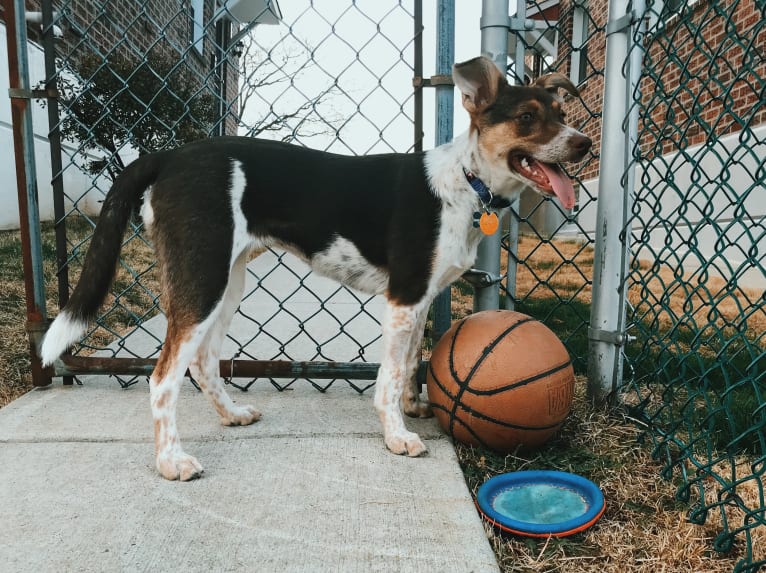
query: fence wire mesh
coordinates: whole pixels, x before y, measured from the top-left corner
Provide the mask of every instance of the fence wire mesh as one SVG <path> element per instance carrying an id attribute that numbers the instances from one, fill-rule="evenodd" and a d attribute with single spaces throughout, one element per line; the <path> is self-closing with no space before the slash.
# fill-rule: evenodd
<path id="1" fill-rule="evenodd" d="M 690 519 L 702 522 L 717 512 L 724 525 L 714 547 L 721 552 L 743 543 L 745 555 L 737 570 L 751 571 L 766 563 L 765 547 L 753 541 L 766 527 L 763 475 L 766 470 L 766 309 L 766 204 L 764 200 L 766 37 L 764 0 L 706 0 L 675 2 L 656 0 L 649 8 L 646 33 L 634 39 L 646 51 L 641 86 L 632 103 L 640 112 L 639 144 L 633 154 L 637 185 L 631 223 L 631 264 L 627 279 L 631 342 L 624 348 L 627 376 L 621 391 L 658 455 L 666 461 L 665 477 L 678 480 L 678 497 L 691 503 Z M 214 1 L 62 0 L 41 0 L 62 35 L 56 42 L 55 81 L 60 91 L 60 117 L 50 128 L 61 131 L 63 167 L 55 176 L 64 202 L 57 215 L 63 241 L 59 254 L 62 304 L 75 281 L 103 198 L 119 171 L 137 155 L 208 136 L 240 133 L 285 140 L 345 154 L 411 150 L 415 113 L 414 2 L 290 1 L 281 17 L 262 15 L 273 24 L 246 30 L 233 15 L 216 13 Z M 515 34 L 524 46 L 524 67 L 510 67 L 519 83 L 552 70 L 564 73 L 580 88 L 583 98 L 567 100 L 568 122 L 595 140 L 592 155 L 569 170 L 578 187 L 578 206 L 569 214 L 554 202 L 526 194 L 511 215 L 519 228 L 504 237 L 509 277 L 502 286 L 508 305 L 543 320 L 564 340 L 578 372 L 585 372 L 591 283 L 607 8 L 605 0 L 563 0 L 557 3 L 529 1 L 526 16 L 538 24 Z M 267 251 L 249 264 L 246 294 L 224 351 L 231 358 L 365 362 L 381 343 L 376 301 L 317 279 L 288 254 Z M 75 352 L 146 358 L 158 355 L 164 330 L 154 258 L 139 219 L 127 233 L 115 283 L 107 307 Z M 124 387 L 143 378 L 117 377 Z M 248 388 L 254 380 L 236 380 L 237 386 Z M 271 380 L 280 389 L 293 381 Z M 333 383 L 313 381 L 320 390 Z"/>
<path id="2" fill-rule="evenodd" d="M 665 462 L 664 476 L 678 482 L 677 498 L 690 503 L 689 519 L 698 523 L 720 518 L 721 532 L 713 544 L 716 551 L 727 552 L 737 546 L 744 556 L 737 564 L 736 571 L 754 571 L 766 564 L 766 510 L 764 487 L 766 458 L 766 215 L 764 158 L 766 154 L 766 27 L 765 3 L 752 0 L 709 0 L 698 2 L 655 2 L 649 6 L 646 29 L 634 42 L 646 50 L 640 91 L 632 98 L 640 113 L 638 140 L 631 159 L 636 171 L 636 193 L 631 216 L 631 262 L 625 286 L 629 294 L 629 335 L 634 338 L 625 348 L 627 380 L 622 390 L 634 416 L 644 425 L 657 457 Z"/>
<path id="3" fill-rule="evenodd" d="M 413 95 L 414 45 L 421 32 L 414 27 L 414 2 L 293 2 L 246 17 L 261 24 L 250 26 L 211 0 L 176 1 L 70 0 L 55 3 L 43 0 L 61 37 L 56 40 L 55 83 L 60 91 L 59 119 L 50 129 L 61 132 L 63 167 L 58 177 L 64 207 L 56 214 L 62 243 L 59 254 L 62 305 L 75 282 L 96 221 L 100 202 L 123 167 L 139 155 L 210 136 L 236 134 L 279 139 L 339 153 L 354 154 L 413 150 L 415 99 Z M 314 277 L 300 261 L 282 252 L 257 253 L 249 265 L 246 292 L 224 349 L 224 357 L 265 360 L 363 362 L 374 358 L 380 344 L 379 301 Z M 134 219 L 126 236 L 116 279 L 106 307 L 73 353 L 142 358 L 157 357 L 162 343 L 165 322 L 160 307 L 160 288 L 151 246 L 139 218 Z M 144 377 L 117 377 L 121 385 L 131 385 Z M 254 381 L 236 380 L 237 387 L 248 388 Z M 280 389 L 293 380 L 271 380 Z M 333 381 L 312 382 L 323 390 Z M 353 385 L 360 392 L 370 387 Z"/>
<path id="4" fill-rule="evenodd" d="M 565 110 L 568 123 L 593 139 L 593 149 L 582 162 L 564 166 L 575 184 L 578 198 L 576 207 L 571 213 L 554 200 L 545 199 L 530 190 L 523 193 L 517 207 L 511 209 L 509 231 L 503 238 L 502 246 L 507 256 L 507 279 L 501 287 L 508 307 L 529 314 L 547 324 L 568 347 L 576 373 L 586 373 L 588 348 L 587 333 L 590 311 L 599 145 L 605 45 L 606 3 L 591 11 L 585 3 L 563 1 L 556 4 L 530 1 L 526 7 L 526 17 L 535 23 L 535 28 L 515 32 L 515 41 L 523 46 L 524 70 L 519 62 L 510 66 L 509 73 L 516 83 L 528 83 L 539 76 L 553 72 L 564 74 L 579 88 L 582 98 L 566 97 Z"/>

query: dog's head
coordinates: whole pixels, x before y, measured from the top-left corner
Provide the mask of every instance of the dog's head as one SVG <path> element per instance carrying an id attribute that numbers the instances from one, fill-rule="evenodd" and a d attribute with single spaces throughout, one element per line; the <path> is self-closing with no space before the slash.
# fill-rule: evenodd
<path id="1" fill-rule="evenodd" d="M 471 130 L 477 133 L 479 152 L 494 172 L 493 185 L 504 177 L 525 183 L 543 195 L 558 197 L 564 207 L 570 209 L 575 205 L 575 195 L 572 183 L 557 163 L 582 160 L 591 148 L 592 142 L 587 136 L 564 124 L 563 100 L 556 91 L 561 88 L 576 96 L 580 96 L 576 88 L 564 75 L 550 74 L 542 77 L 529 86 L 510 86 L 504 76 L 490 59 L 482 56 L 453 66 L 453 77 L 455 84 L 462 93 L 462 101 L 471 118 Z M 502 186 L 493 188 L 502 194 Z"/>

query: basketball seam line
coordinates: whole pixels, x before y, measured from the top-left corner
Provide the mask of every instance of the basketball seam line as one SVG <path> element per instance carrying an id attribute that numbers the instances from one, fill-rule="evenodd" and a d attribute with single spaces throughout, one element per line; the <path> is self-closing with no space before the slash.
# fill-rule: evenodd
<path id="1" fill-rule="evenodd" d="M 454 435 L 454 425 L 457 418 L 455 414 L 460 404 L 462 396 L 466 390 L 470 390 L 469 384 L 473 376 L 482 364 L 484 360 L 505 336 L 523 324 L 534 321 L 533 317 L 527 317 L 511 325 L 498 335 L 497 335 L 493 341 L 484 348 L 482 354 L 472 367 L 465 380 L 461 381 L 455 369 L 453 360 L 455 344 L 458 338 L 459 334 L 466 322 L 464 321 L 459 324 L 450 343 L 449 362 L 450 372 L 453 378 L 457 383 L 459 390 L 453 400 L 453 405 L 449 415 L 449 431 L 450 435 Z M 469 428 L 469 429 L 484 447 L 488 445 L 482 440 Z M 465 425 L 462 421 L 461 424 Z"/>
<path id="2" fill-rule="evenodd" d="M 491 395 L 518 388 L 524 386 L 542 378 L 549 376 L 566 368 L 571 365 L 571 360 L 554 367 L 549 370 L 526 379 L 503 387 L 489 390 L 478 390 L 468 387 L 467 391 L 475 395 Z"/>

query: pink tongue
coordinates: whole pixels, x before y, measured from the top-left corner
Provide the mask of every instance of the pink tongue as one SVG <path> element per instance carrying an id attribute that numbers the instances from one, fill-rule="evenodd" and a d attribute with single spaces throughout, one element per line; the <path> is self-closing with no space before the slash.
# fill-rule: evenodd
<path id="1" fill-rule="evenodd" d="M 554 192 L 559 199 L 563 207 L 567 209 L 572 209 L 575 205 L 575 193 L 573 185 L 571 181 L 559 166 L 554 164 L 547 164 L 539 161 L 535 161 L 536 165 L 544 171 L 549 180 Z"/>

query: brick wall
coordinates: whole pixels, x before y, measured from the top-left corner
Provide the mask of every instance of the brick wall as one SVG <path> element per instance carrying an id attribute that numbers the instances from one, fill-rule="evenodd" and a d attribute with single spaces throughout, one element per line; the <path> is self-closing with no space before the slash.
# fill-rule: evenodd
<path id="1" fill-rule="evenodd" d="M 718 137 L 740 131 L 745 127 L 758 125 L 766 122 L 766 107 L 763 100 L 763 82 L 766 77 L 766 61 L 763 56 L 766 45 L 766 29 L 762 29 L 756 38 L 754 26 L 762 16 L 754 0 L 721 0 L 714 11 L 707 0 L 701 0 L 682 21 L 677 18 L 669 20 L 665 27 L 653 35 L 648 45 L 644 77 L 641 85 L 645 110 L 640 127 L 643 131 L 641 140 L 643 152 L 649 157 L 700 144 L 714 136 Z"/>
<path id="2" fill-rule="evenodd" d="M 63 38 L 56 40 L 57 49 L 63 61 L 73 65 L 81 58 L 94 55 L 105 58 L 114 53 L 137 60 L 152 54 L 161 54 L 173 60 L 177 60 L 198 79 L 200 87 L 205 87 L 213 93 L 217 93 L 216 80 L 213 70 L 213 61 L 216 44 L 216 28 L 212 20 L 215 0 L 204 0 L 204 20 L 206 24 L 202 53 L 191 46 L 192 14 L 190 0 L 59 0 L 53 4 L 56 10 L 64 10 L 67 16 L 58 22 L 64 33 Z M 224 124 L 227 133 L 236 133 L 236 125 L 238 78 L 236 58 L 230 55 L 228 64 L 224 66 L 226 77 L 226 109 L 230 112 Z M 41 0 L 25 0 L 28 11 L 41 11 Z M 29 26 L 30 39 L 40 41 L 39 26 Z"/>
<path id="3" fill-rule="evenodd" d="M 589 136 L 594 142 L 593 148 L 597 153 L 600 148 L 601 130 L 601 114 L 603 101 L 605 54 L 606 37 L 604 31 L 606 25 L 608 0 L 591 0 L 587 3 L 589 7 L 588 22 L 589 35 L 582 55 L 586 60 L 584 77 L 578 86 L 581 100 L 567 96 L 567 122 Z M 573 46 L 574 3 L 570 0 L 562 0 L 559 24 L 560 35 L 557 67 L 560 72 L 572 78 L 571 66 Z M 599 163 L 597 158 L 585 164 L 579 175 L 583 181 L 598 177 Z"/>
<path id="4" fill-rule="evenodd" d="M 752 32 L 762 15 L 754 0 L 717 0 L 717 9 L 712 9 L 710 0 L 700 0 L 688 8 L 683 18 L 672 18 L 647 39 L 644 76 L 641 85 L 643 95 L 641 129 L 642 151 L 649 159 L 657 154 L 663 154 L 702 143 L 712 136 L 718 137 L 766 122 L 766 107 L 763 100 L 763 81 L 766 76 L 766 61 L 762 55 L 766 46 L 766 30 L 762 29 L 757 38 Z M 588 68 L 585 81 L 579 86 L 583 103 L 571 99 L 567 105 L 568 121 L 593 138 L 596 149 L 600 146 L 602 101 L 606 38 L 603 30 L 607 21 L 608 0 L 589 0 L 591 34 L 587 42 Z M 559 25 L 564 38 L 560 41 L 558 70 L 570 75 L 573 10 L 572 0 L 562 0 Z M 581 171 L 581 180 L 598 177 L 599 161 L 592 161 Z"/>

